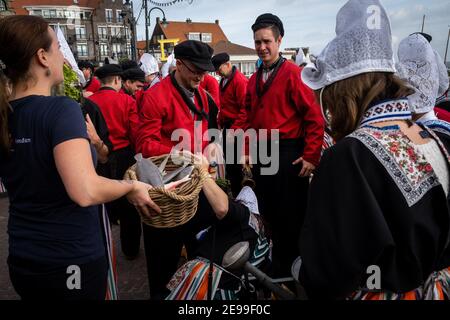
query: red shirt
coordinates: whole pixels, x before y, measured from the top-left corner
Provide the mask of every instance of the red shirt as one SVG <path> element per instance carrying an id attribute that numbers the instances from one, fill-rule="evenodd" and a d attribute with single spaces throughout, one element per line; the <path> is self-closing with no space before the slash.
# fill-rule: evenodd
<path id="1" fill-rule="evenodd" d="M 125 94 L 118 92 L 111 88 L 107 87 L 103 87 L 96 93 L 89 97 L 89 99 L 98 105 L 102 113 L 109 131 L 109 137 L 115 151 L 135 144 L 136 137 L 139 121 L 137 113 L 135 100 L 131 97 Z"/>
<path id="2" fill-rule="evenodd" d="M 439 108 L 436 107 L 434 110 L 436 115 L 438 118 L 439 119 L 450 123 L 450 112 L 447 111 L 443 109 Z"/>
<path id="3" fill-rule="evenodd" d="M 224 78 L 221 82 L 220 87 L 220 96 L 221 106 L 218 118 L 219 123 L 222 127 L 225 121 L 229 121 L 234 122 L 238 117 L 241 109 L 245 108 L 246 94 L 248 79 L 235 67 L 233 67 L 233 72 L 230 78 L 227 83 L 223 87 Z"/>
<path id="4" fill-rule="evenodd" d="M 142 102 L 142 108 L 139 114 L 140 124 L 137 141 L 137 151 L 142 153 L 144 157 L 152 157 L 170 153 L 173 147 L 179 144 L 179 141 L 171 141 L 172 133 L 177 129 L 184 129 L 190 136 L 185 139 L 181 138 L 182 141 L 181 146 L 184 150 L 196 151 L 196 144 L 194 132 L 197 131 L 197 136 L 202 137 L 208 129 L 208 122 L 205 117 L 201 117 L 197 114 L 193 117 L 192 112 L 183 98 L 180 92 L 175 86 L 172 81 L 172 76 L 168 76 L 158 85 L 151 88 L 143 95 Z M 199 88 L 198 93 L 195 97 L 195 106 L 197 110 L 201 110 L 203 105 L 204 112 L 209 113 L 207 96 L 204 90 Z M 198 140 L 197 149 L 203 150 L 209 143 L 208 139 Z M 201 121 L 201 125 L 195 126 L 195 121 Z"/>
<path id="5" fill-rule="evenodd" d="M 246 108 L 241 110 L 239 117 L 235 123 L 235 127 L 247 130 L 248 128 L 259 129 L 278 129 L 280 134 L 280 139 L 297 139 L 302 138 L 306 141 L 303 156 L 305 160 L 317 166 L 319 162 L 324 134 L 324 120 L 320 110 L 320 106 L 316 103 L 313 91 L 304 84 L 301 79 L 301 69 L 295 64 L 284 62 L 278 70 L 273 81 L 266 92 L 260 97 L 258 96 L 256 86 L 258 72 L 250 78 L 247 89 Z M 261 78 L 260 87 L 262 91 L 264 84 Z"/>
<path id="6" fill-rule="evenodd" d="M 101 88 L 101 84 L 99 80 L 98 80 L 94 75 L 86 85 L 84 89 L 84 91 L 89 92 L 95 93 Z"/>
<path id="7" fill-rule="evenodd" d="M 219 111 L 221 106 L 220 103 L 220 95 L 219 84 L 217 80 L 212 76 L 208 74 L 204 75 L 204 80 L 200 83 L 200 87 L 207 91 L 212 97 L 214 101 L 219 109 Z"/>

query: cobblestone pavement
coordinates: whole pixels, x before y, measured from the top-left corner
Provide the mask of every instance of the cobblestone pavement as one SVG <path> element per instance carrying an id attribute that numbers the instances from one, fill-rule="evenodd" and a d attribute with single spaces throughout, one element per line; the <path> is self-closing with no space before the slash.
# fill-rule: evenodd
<path id="1" fill-rule="evenodd" d="M 117 254 L 118 272 L 118 282 L 119 298 L 122 300 L 146 300 L 150 297 L 149 293 L 144 250 L 142 242 L 140 253 L 137 259 L 133 261 L 126 260 L 120 250 L 119 227 L 113 225 L 113 231 L 114 243 Z M 0 300 L 4 300 L 19 299 L 10 282 L 7 264 L 8 246 L 7 224 L 8 218 L 8 200 L 5 198 L 0 198 Z"/>

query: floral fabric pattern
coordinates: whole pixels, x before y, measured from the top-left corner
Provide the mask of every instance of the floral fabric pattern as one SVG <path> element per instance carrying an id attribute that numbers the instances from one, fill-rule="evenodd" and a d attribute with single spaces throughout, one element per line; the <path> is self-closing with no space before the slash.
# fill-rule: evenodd
<path id="1" fill-rule="evenodd" d="M 410 207 L 414 205 L 431 189 L 440 185 L 440 183 L 432 167 L 423 154 L 418 151 L 407 137 L 398 129 L 387 130 L 371 127 L 364 127 L 359 129 L 349 136 L 362 142 L 376 157 L 386 169 L 404 196 L 405 199 Z M 427 130 L 438 143 L 441 149 L 448 158 L 448 154 L 440 141 L 431 130 Z"/>

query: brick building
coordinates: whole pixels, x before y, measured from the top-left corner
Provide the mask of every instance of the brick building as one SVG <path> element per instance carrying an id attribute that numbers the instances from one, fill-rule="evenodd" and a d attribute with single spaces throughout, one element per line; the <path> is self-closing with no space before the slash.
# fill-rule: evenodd
<path id="1" fill-rule="evenodd" d="M 38 15 L 48 20 L 50 25 L 54 27 L 59 24 L 77 60 L 87 60 L 99 62 L 104 61 L 104 57 L 112 57 L 116 59 L 127 58 L 131 57 L 131 37 L 128 25 L 126 25 L 122 16 L 122 1 L 118 0 L 11 0 L 11 8 L 16 14 L 29 15 Z"/>

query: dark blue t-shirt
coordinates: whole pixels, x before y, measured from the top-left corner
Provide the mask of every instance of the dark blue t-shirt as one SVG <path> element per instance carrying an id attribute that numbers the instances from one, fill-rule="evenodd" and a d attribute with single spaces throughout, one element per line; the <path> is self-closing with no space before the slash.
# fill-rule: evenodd
<path id="1" fill-rule="evenodd" d="M 66 97 L 29 96 L 10 102 L 13 110 L 9 123 L 12 139 L 11 153 L 9 159 L 0 159 L 0 175 L 8 191 L 10 202 L 10 214 L 8 227 L 10 255 L 19 258 L 37 260 L 58 265 L 81 264 L 93 261 L 105 255 L 105 249 L 102 238 L 98 206 L 83 208 L 79 206 L 69 198 L 55 164 L 53 153 L 54 147 L 63 142 L 78 138 L 87 138 L 86 125 L 79 105 L 74 101 Z"/>

